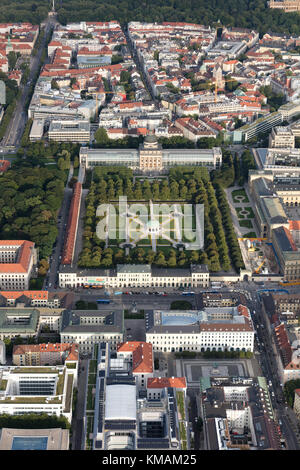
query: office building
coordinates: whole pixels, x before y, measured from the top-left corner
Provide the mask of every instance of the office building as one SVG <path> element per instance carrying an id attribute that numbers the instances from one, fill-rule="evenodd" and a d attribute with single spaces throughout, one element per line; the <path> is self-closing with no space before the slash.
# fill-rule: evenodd
<path id="1" fill-rule="evenodd" d="M 22 240 L 0 240 L 0 289 L 5 290 L 28 290 L 30 278 L 34 267 L 37 263 L 37 255 L 34 242 Z"/>
<path id="2" fill-rule="evenodd" d="M 189 448 L 188 421 L 184 392 L 181 388 L 183 382 L 176 384 L 173 380 L 172 384 L 167 381 L 159 384 L 160 396 L 156 399 L 147 398 L 144 388 L 139 386 L 139 381 L 133 374 L 133 369 L 128 368 L 127 358 L 119 353 L 115 359 L 109 345 L 102 343 L 98 345 L 97 360 L 97 374 L 95 392 L 95 406 L 92 437 L 93 445 L 93 450 L 125 450 L 170 449 L 177 450 Z M 152 379 L 148 376 L 148 382 Z"/>
<path id="3" fill-rule="evenodd" d="M 254 344 L 254 330 L 249 310 L 243 304 L 236 307 L 208 308 L 202 311 L 192 310 L 185 311 L 175 310 L 154 310 L 145 314 L 146 337 L 146 341 L 152 343 L 154 351 L 169 352 L 194 351 L 194 352 L 215 351 L 248 351 L 253 352 Z"/>
<path id="4" fill-rule="evenodd" d="M 269 136 L 269 147 L 272 148 L 288 148 L 290 149 L 295 147 L 295 137 L 292 131 L 287 127 L 279 126 L 275 126 L 274 129 L 273 127 Z"/>
<path id="5" fill-rule="evenodd" d="M 9 367 L 0 367 L 0 413 L 12 415 L 31 413 L 45 413 L 58 416 L 64 415 L 71 423 L 72 415 L 72 403 L 74 380 L 74 373 L 75 369 L 70 369 L 65 366 L 33 367 L 17 367 L 13 366 Z"/>
<path id="6" fill-rule="evenodd" d="M 48 137 L 50 141 L 65 142 L 72 142 L 85 143 L 89 142 L 90 138 L 90 124 L 88 121 L 80 120 L 51 120 L 48 132 Z"/>
<path id="7" fill-rule="evenodd" d="M 112 287 L 117 287 L 121 288 L 126 287 L 209 287 L 209 271 L 207 265 L 191 265 L 189 269 L 171 269 L 153 268 L 149 265 L 128 265 L 117 265 L 117 269 L 103 270 L 86 270 L 80 271 L 70 266 L 61 266 L 59 274 L 59 286 L 62 288 L 68 287 L 72 288 L 89 286 Z"/>
<path id="8" fill-rule="evenodd" d="M 124 316 L 122 310 L 110 308 L 106 310 L 73 311 L 67 310 L 64 311 L 60 336 L 62 343 L 74 343 L 78 344 L 80 355 L 89 354 L 93 351 L 94 345 L 100 342 L 110 342 L 112 350 L 117 348 L 117 344 L 123 342 L 124 338 Z"/>

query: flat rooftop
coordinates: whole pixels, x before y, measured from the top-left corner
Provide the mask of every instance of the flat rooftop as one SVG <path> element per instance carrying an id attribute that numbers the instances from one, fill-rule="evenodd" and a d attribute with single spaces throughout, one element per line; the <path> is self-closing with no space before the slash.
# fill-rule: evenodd
<path id="1" fill-rule="evenodd" d="M 0 432 L 0 451 L 3 450 L 69 450 L 69 430 L 57 428 L 49 429 L 26 429 L 4 428 Z"/>

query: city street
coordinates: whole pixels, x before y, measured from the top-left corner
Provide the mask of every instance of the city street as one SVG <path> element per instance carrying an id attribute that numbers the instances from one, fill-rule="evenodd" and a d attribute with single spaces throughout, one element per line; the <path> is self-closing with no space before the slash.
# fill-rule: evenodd
<path id="1" fill-rule="evenodd" d="M 30 56 L 30 72 L 28 81 L 23 87 L 21 84 L 21 96 L 16 106 L 15 110 L 7 128 L 6 133 L 2 140 L 2 146 L 18 146 L 20 142 L 27 120 L 27 113 L 25 107 L 31 89 L 31 85 L 41 63 L 42 54 L 45 49 L 47 36 L 50 31 L 54 26 L 55 22 L 52 17 L 48 17 L 45 23 L 45 35 L 35 56 Z"/>

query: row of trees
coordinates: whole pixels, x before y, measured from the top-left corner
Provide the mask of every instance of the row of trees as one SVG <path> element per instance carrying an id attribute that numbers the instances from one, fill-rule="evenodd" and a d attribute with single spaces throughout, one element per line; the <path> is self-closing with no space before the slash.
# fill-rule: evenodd
<path id="1" fill-rule="evenodd" d="M 222 216 L 222 221 L 226 237 L 226 240 L 229 250 L 230 257 L 233 265 L 236 270 L 239 271 L 239 269 L 244 268 L 244 264 L 238 241 L 236 235 L 232 221 L 230 207 L 229 207 L 225 192 L 221 185 L 217 184 L 215 186 L 215 191 L 218 203 L 218 207 Z"/>
<path id="2" fill-rule="evenodd" d="M 242 265 L 242 259 L 233 229 L 231 219 L 223 218 L 213 185 L 209 180 L 207 169 L 198 168 L 192 173 L 192 169 L 183 167 L 171 168 L 169 177 L 151 182 L 147 179 L 143 180 L 137 179 L 133 180 L 130 170 L 126 169 L 119 173 L 117 169 L 103 167 L 94 169 L 94 180 L 91 184 L 89 193 L 86 198 L 86 208 L 83 250 L 79 259 L 79 266 L 84 267 L 107 267 L 120 263 L 150 263 L 158 266 L 177 267 L 183 267 L 193 263 L 208 264 L 210 271 L 216 272 L 222 270 L 227 271 L 231 270 L 231 264 L 238 269 Z M 129 201 L 181 201 L 204 205 L 204 249 L 197 251 L 180 251 L 170 247 L 158 248 L 156 255 L 148 246 L 131 249 L 129 255 L 125 255 L 125 250 L 115 246 L 104 249 L 104 241 L 99 239 L 96 234 L 96 227 L 101 218 L 95 216 L 99 204 L 114 201 L 125 194 Z M 226 231 L 229 233 L 230 246 L 226 237 Z M 115 240 L 116 246 L 121 240 Z M 235 238 L 236 244 L 231 240 Z M 227 204 L 226 209 L 230 210 Z"/>
<path id="3" fill-rule="evenodd" d="M 196 147 L 202 149 L 210 149 L 217 146 L 221 145 L 223 141 L 223 134 L 221 133 L 215 138 L 209 138 L 207 137 L 201 138 L 195 143 L 189 139 L 182 136 L 163 137 L 159 137 L 158 140 L 159 144 L 161 144 L 163 149 L 168 148 L 185 148 L 190 149 Z M 144 142 L 144 136 L 135 137 L 129 136 L 123 137 L 125 138 L 113 139 L 109 138 L 106 129 L 100 128 L 94 133 L 95 141 L 93 145 L 96 148 L 138 148 L 140 144 Z"/>

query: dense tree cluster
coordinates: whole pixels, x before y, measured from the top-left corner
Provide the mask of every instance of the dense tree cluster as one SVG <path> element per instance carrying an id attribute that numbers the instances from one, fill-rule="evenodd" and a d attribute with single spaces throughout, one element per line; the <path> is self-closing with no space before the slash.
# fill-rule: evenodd
<path id="1" fill-rule="evenodd" d="M 286 14 L 279 10 L 269 9 L 267 3 L 263 0 L 232 0 L 228 2 L 221 0 L 213 0 L 208 3 L 204 0 L 145 0 L 141 2 L 137 0 L 113 0 L 109 2 L 96 0 L 87 0 L 83 3 L 76 0 L 64 0 L 58 16 L 59 21 L 64 23 L 72 21 L 81 21 L 83 17 L 89 21 L 98 20 L 96 21 L 116 19 L 123 23 L 131 21 L 183 21 L 209 25 L 216 24 L 219 19 L 222 25 L 257 29 L 262 33 L 272 30 L 291 34 L 300 32 L 300 16 L 294 13 Z"/>
<path id="2" fill-rule="evenodd" d="M 294 393 L 296 389 L 300 388 L 300 379 L 294 379 L 296 380 L 291 380 L 285 383 L 284 388 L 284 394 L 287 402 L 290 407 L 292 408 L 294 403 Z"/>
<path id="3" fill-rule="evenodd" d="M 258 29 L 262 35 L 268 31 L 273 31 L 291 34 L 300 34 L 300 16 L 296 13 L 286 13 L 282 11 L 268 8 L 268 3 L 264 0 L 232 0 L 228 3 L 223 0 L 213 0 L 208 3 L 204 0 L 146 0 L 142 1 L 136 0 L 110 0 L 109 2 L 102 0 L 66 0 L 55 2 L 58 10 L 58 19 L 61 23 L 85 21 L 99 21 L 118 20 L 123 24 L 132 21 L 150 22 L 173 21 L 189 22 L 207 25 L 217 25 L 219 20 L 222 25 Z M 16 22 L 27 21 L 38 24 L 45 19 L 50 8 L 50 0 L 1 0 L 0 11 L 0 22 L 12 21 Z"/>
<path id="4" fill-rule="evenodd" d="M 0 233 L 2 239 L 23 239 L 35 242 L 39 250 L 39 259 L 48 257 L 51 253 L 53 244 L 58 234 L 57 223 L 57 214 L 62 201 L 66 177 L 66 173 L 59 170 L 46 168 L 41 172 L 39 168 L 27 168 L 23 167 L 9 170 L 0 178 Z"/>
<path id="5" fill-rule="evenodd" d="M 61 161 L 60 163 L 61 169 L 68 169 L 70 165 L 70 160 L 75 162 L 76 156 L 78 162 L 78 154 L 80 145 L 78 144 L 66 142 L 67 143 L 49 142 L 46 146 L 44 141 L 29 142 L 30 124 L 29 120 L 26 125 L 21 141 L 21 146 L 17 152 L 17 159 L 15 162 L 15 167 L 33 167 L 40 166 L 42 167 L 49 164 L 49 159 L 57 163 L 61 157 L 65 162 L 65 166 Z"/>
<path id="6" fill-rule="evenodd" d="M 273 92 L 271 86 L 269 85 L 265 85 L 267 86 L 261 86 L 260 91 L 263 95 L 267 97 L 267 103 L 270 107 L 270 112 L 272 112 L 277 111 L 279 107 L 283 105 L 286 102 L 285 97 L 283 93 L 277 93 Z"/>

